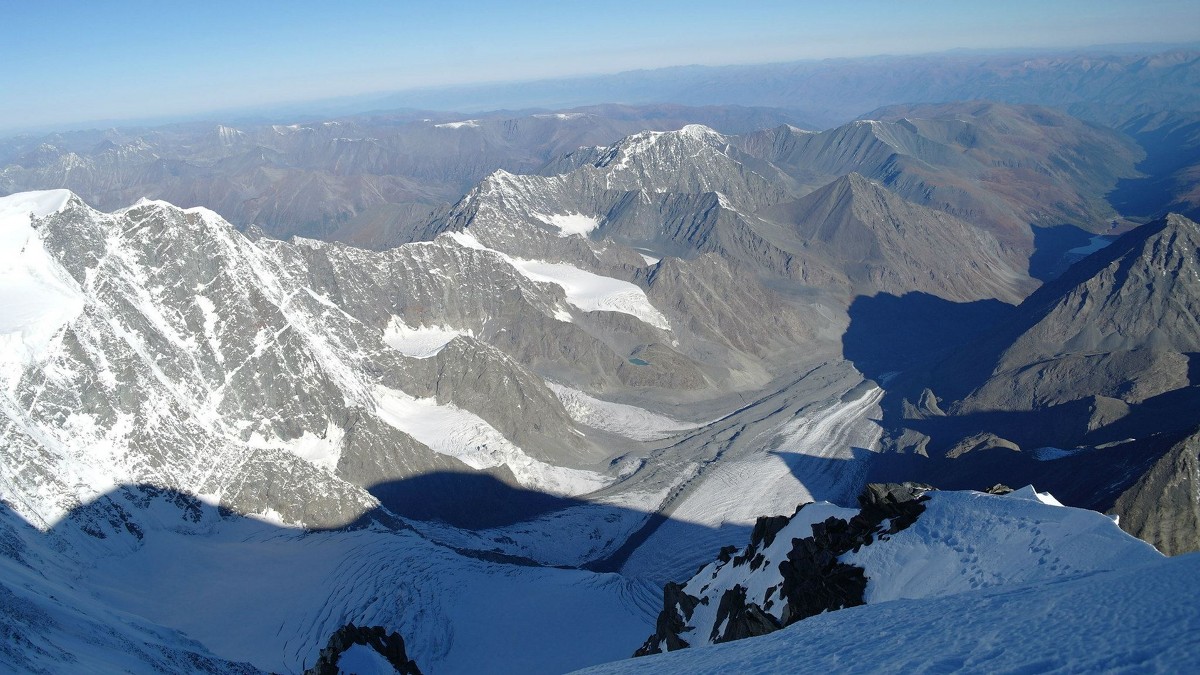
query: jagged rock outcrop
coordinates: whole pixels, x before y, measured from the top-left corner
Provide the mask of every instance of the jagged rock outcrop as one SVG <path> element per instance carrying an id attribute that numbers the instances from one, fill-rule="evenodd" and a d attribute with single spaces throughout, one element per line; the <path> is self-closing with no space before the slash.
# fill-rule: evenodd
<path id="1" fill-rule="evenodd" d="M 724 548 L 717 564 L 704 567 L 686 587 L 670 582 L 664 589 L 664 608 L 658 618 L 656 631 L 634 655 L 641 656 L 691 646 L 681 635 L 706 635 L 705 643 L 717 643 L 765 634 L 817 614 L 862 604 L 867 581 L 862 568 L 839 561 L 839 556 L 901 531 L 913 523 L 924 508 L 922 501 L 930 485 L 906 484 L 869 484 L 859 496 L 860 511 L 845 517 L 833 516 L 809 523 L 810 536 L 792 538 L 790 549 L 774 550 L 777 536 L 794 523 L 798 525 L 812 512 L 823 508 L 819 505 L 801 505 L 791 517 L 780 516 L 760 517 L 753 528 L 749 545 L 735 556 Z M 699 596 L 688 594 L 697 579 L 715 582 L 719 576 L 741 571 L 745 577 L 778 575 L 778 583 L 768 586 L 763 598 L 747 599 L 747 583 L 734 583 L 727 587 L 702 585 Z M 715 610 L 715 615 L 695 622 L 697 606 Z"/>
<path id="2" fill-rule="evenodd" d="M 1195 431 L 1176 443 L 1131 487 L 1118 497 L 1110 512 L 1118 516 L 1122 529 L 1150 543 L 1169 556 L 1200 550 L 1200 431 Z"/>
<path id="3" fill-rule="evenodd" d="M 938 491 L 919 483 L 869 484 L 859 496 L 858 510 L 819 503 L 803 504 L 792 517 L 764 517 L 757 522 L 748 545 L 740 551 L 725 550 L 684 584 L 670 584 L 654 633 L 635 654 L 642 655 L 764 634 L 827 611 L 891 600 L 946 595 L 998 584 L 1022 583 L 1162 558 L 1151 546 L 1120 530 L 1112 518 L 1093 511 L 1064 507 L 1052 497 L 1029 486 L 1002 495 L 967 491 Z"/>
<path id="4" fill-rule="evenodd" d="M 347 624 L 335 632 L 329 639 L 327 646 L 322 649 L 316 663 L 305 671 L 305 675 L 339 675 L 347 671 L 339 667 L 339 660 L 352 646 L 359 645 L 369 648 L 384 658 L 395 670 L 398 675 L 422 675 L 415 662 L 409 659 L 406 653 L 403 639 L 398 632 L 389 632 L 381 626 L 358 627 L 353 624 Z"/>

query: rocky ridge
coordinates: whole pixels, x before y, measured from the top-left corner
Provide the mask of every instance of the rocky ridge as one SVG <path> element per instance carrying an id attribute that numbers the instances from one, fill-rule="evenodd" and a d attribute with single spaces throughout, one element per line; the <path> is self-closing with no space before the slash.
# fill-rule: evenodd
<path id="1" fill-rule="evenodd" d="M 975 588 L 1067 576 L 1086 571 L 1151 561 L 1160 557 L 1150 546 L 1120 531 L 1115 522 L 1095 512 L 1068 508 L 1029 487 L 999 496 L 978 493 L 933 491 L 927 484 L 870 484 L 859 497 L 859 510 L 820 503 L 801 505 L 791 517 L 760 517 L 746 548 L 728 547 L 684 584 L 669 583 L 664 590 L 664 605 L 653 634 L 635 655 L 639 656 L 763 635 L 824 612 L 900 598 L 935 597 Z"/>

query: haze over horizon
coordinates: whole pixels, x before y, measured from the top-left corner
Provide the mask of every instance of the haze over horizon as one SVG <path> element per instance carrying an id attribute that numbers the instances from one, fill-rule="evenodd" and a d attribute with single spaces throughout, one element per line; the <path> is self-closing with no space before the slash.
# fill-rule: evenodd
<path id="1" fill-rule="evenodd" d="M 641 3 L 619 0 L 600 4 L 528 2 L 516 9 L 502 3 L 363 3 L 349 8 L 308 1 L 194 4 L 131 2 L 117 6 L 57 1 L 9 7 L 10 25 L 24 28 L 2 42 L 0 58 L 15 66 L 0 75 L 0 89 L 9 93 L 9 104 L 0 111 L 0 132 L 9 133 L 81 126 L 100 120 L 180 119 L 215 112 L 422 88 L 536 80 L 685 65 L 728 65 L 891 54 L 931 53 L 955 49 L 1066 48 L 1128 43 L 1184 43 L 1200 40 L 1200 3 L 1177 0 L 1138 4 L 1118 1 L 1042 3 L 1026 0 L 989 7 L 939 0 L 917 3 L 871 1 L 839 6 L 767 1 L 733 9 L 712 0 Z"/>

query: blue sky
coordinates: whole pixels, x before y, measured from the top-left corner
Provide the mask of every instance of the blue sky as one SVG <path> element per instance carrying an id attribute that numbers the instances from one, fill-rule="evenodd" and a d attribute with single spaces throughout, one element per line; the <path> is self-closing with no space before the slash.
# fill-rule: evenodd
<path id="1" fill-rule="evenodd" d="M 79 1 L 31 0 L 5 4 L 0 31 L 0 130 L 56 126 L 95 120 L 152 118 L 428 86 L 521 80 L 690 64 L 721 65 L 832 57 L 932 52 L 955 48 L 1060 47 L 1136 42 L 1188 42 L 1200 40 L 1200 1 L 1014 0 L 987 3 L 943 0 L 829 2 L 718 2 L 705 0 L 538 2 L 330 2 L 253 0 Z"/>

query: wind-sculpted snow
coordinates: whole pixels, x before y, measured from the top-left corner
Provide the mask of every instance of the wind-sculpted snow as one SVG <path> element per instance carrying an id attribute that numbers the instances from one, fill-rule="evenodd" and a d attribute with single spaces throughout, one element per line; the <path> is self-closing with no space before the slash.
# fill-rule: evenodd
<path id="1" fill-rule="evenodd" d="M 1186 556 L 1008 586 L 985 588 L 947 596 L 915 598 L 857 607 L 813 617 L 772 634 L 724 644 L 622 661 L 577 671 L 579 675 L 721 675 L 732 672 L 754 675 L 782 673 L 876 672 L 880 670 L 910 672 L 1187 672 L 1200 662 L 1200 644 L 1193 638 L 1200 629 L 1200 617 L 1193 604 L 1195 578 L 1200 572 L 1200 553 Z"/>
<path id="2" fill-rule="evenodd" d="M 801 505 L 793 516 L 761 517 L 746 548 L 723 550 L 720 559 L 703 567 L 682 587 L 668 584 L 657 631 L 640 654 L 717 643 L 777 630 L 822 611 L 901 599 L 935 597 L 995 586 L 1028 583 L 1150 563 L 1162 557 L 1153 547 L 1121 531 L 1112 519 L 1091 511 L 1064 507 L 1050 496 L 1036 493 L 1031 486 L 1001 497 L 973 492 L 926 492 L 917 488 L 871 485 L 860 498 L 861 511 L 823 502 Z M 892 505 L 875 496 L 888 491 L 918 496 Z"/>
<path id="3" fill-rule="evenodd" d="M 556 673 L 619 658 L 650 626 L 655 590 L 650 584 L 607 574 L 495 562 L 463 556 L 409 531 L 372 528 L 350 531 L 304 532 L 219 513 L 215 508 L 180 497 L 185 510 L 134 488 L 110 497 L 136 516 L 137 535 L 107 527 L 103 540 L 88 533 L 90 504 L 47 533 L 28 526 L 4 506 L 0 508 L 0 628 L 15 640 L 0 647 L 0 671 L 25 672 L 44 666 L 50 673 L 118 669 L 136 672 L 300 672 L 312 665 L 332 634 L 346 624 L 385 626 L 402 634 L 409 655 L 425 673 Z"/>
<path id="4" fill-rule="evenodd" d="M 74 319 L 83 308 L 83 299 L 78 285 L 46 251 L 42 238 L 31 226 L 31 219 L 57 213 L 66 207 L 70 193 L 64 189 L 43 192 L 19 194 L 0 198 L 0 305 L 4 308 L 0 318 L 0 376 L 6 389 L 14 385 L 24 367 L 42 362 L 62 326 Z"/>

